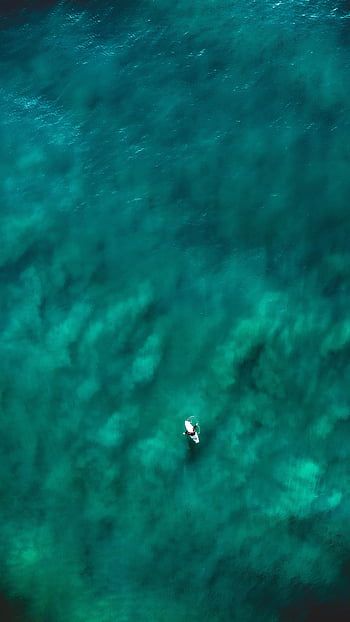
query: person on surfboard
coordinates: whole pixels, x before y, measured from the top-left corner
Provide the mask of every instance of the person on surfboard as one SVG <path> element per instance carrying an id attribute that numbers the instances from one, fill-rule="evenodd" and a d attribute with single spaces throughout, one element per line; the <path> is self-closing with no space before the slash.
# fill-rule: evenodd
<path id="1" fill-rule="evenodd" d="M 192 424 L 191 420 L 186 420 L 185 423 L 185 430 L 182 434 L 187 435 L 192 438 L 192 439 L 195 443 L 199 443 L 199 425 L 198 423 Z"/>

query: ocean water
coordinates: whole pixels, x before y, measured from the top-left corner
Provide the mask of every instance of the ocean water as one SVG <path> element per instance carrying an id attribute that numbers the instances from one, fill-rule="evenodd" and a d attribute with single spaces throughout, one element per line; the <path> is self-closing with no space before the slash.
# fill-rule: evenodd
<path id="1" fill-rule="evenodd" d="M 350 212 L 349 5 L 346 1 L 188 0 L 2 3 L 0 11 L 0 189 L 1 455 L 0 603 L 3 622 L 256 622 L 308 622 L 350 619 L 349 447 L 350 431 Z M 187 416 L 200 422 L 199 446 L 182 434 Z"/>

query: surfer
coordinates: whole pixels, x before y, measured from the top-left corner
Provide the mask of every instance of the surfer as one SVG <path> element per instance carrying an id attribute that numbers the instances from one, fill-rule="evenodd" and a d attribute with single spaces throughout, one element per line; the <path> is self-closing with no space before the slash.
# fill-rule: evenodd
<path id="1" fill-rule="evenodd" d="M 185 423 L 185 430 L 182 434 L 187 435 L 192 438 L 192 439 L 195 443 L 199 443 L 199 425 L 198 423 L 192 424 L 190 420 L 187 420 L 183 423 Z"/>

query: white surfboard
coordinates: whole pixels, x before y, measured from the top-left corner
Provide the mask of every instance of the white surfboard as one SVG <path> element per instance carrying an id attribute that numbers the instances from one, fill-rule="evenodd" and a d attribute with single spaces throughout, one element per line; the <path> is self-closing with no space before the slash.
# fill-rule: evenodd
<path id="1" fill-rule="evenodd" d="M 194 426 L 193 425 L 190 421 L 187 420 L 184 422 L 187 434 L 195 443 L 199 443 L 199 436 L 197 432 L 197 431 L 194 430 Z M 194 431 L 194 435 L 193 433 Z"/>

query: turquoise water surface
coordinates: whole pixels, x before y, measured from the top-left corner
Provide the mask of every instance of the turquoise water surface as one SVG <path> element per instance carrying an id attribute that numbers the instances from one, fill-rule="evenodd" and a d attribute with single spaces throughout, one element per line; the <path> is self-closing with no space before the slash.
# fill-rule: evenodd
<path id="1" fill-rule="evenodd" d="M 326 612 L 329 620 L 350 620 L 350 468 L 350 194 L 349 25 L 346 2 L 306 1 L 137 0 L 129 2 L 16 3 L 16 10 L 0 10 L 0 113 L 1 445 L 0 604 L 6 621 L 34 622 L 313 622 Z M 182 435 L 185 418 L 193 415 L 201 422 L 200 445 Z"/>

